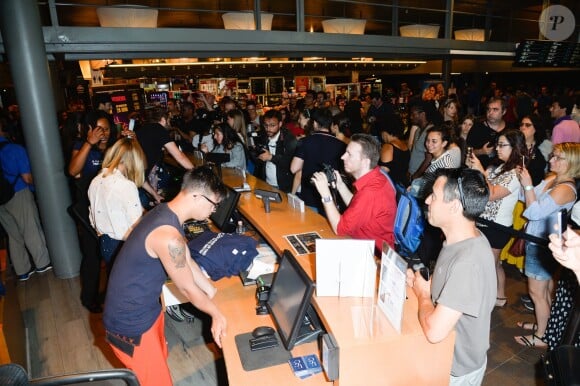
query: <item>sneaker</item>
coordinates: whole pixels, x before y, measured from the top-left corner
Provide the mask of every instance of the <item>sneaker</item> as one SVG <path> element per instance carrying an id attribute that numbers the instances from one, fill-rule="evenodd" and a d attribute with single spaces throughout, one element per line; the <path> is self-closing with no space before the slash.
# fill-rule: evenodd
<path id="1" fill-rule="evenodd" d="M 45 266 L 41 268 L 37 268 L 36 271 L 38 273 L 43 273 L 53 269 L 52 265 L 50 263 Z"/>
<path id="2" fill-rule="evenodd" d="M 166 308 L 166 312 L 169 317 L 178 322 L 182 322 L 186 320 L 182 313 L 180 308 L 178 304 L 174 305 L 168 306 Z"/>
<path id="3" fill-rule="evenodd" d="M 528 302 L 530 303 L 523 303 L 523 306 L 528 310 L 534 312 L 535 310 L 534 303 L 532 302 Z"/>
<path id="4" fill-rule="evenodd" d="M 35 270 L 33 269 L 28 272 L 24 274 L 18 276 L 18 280 L 22 282 L 27 281 L 35 272 Z"/>
<path id="5" fill-rule="evenodd" d="M 529 295 L 527 294 L 525 294 L 521 296 L 520 299 L 522 303 L 532 303 L 532 301 Z"/>

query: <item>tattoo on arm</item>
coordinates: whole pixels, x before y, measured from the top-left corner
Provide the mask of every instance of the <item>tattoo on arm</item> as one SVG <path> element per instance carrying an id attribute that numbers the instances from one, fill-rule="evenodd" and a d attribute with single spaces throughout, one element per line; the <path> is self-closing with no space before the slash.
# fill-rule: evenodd
<path id="1" fill-rule="evenodd" d="M 176 269 L 184 268 L 186 265 L 185 242 L 180 238 L 175 238 L 170 240 L 168 244 L 168 249 L 171 259 L 175 265 Z"/>

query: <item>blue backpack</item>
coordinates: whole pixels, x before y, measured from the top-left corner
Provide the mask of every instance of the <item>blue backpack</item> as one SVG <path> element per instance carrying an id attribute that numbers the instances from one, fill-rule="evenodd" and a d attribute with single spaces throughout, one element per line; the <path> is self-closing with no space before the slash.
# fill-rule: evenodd
<path id="1" fill-rule="evenodd" d="M 394 184 L 386 171 L 380 169 L 389 181 L 395 190 L 396 194 L 397 209 L 394 227 L 395 246 L 397 252 L 403 257 L 412 257 L 417 251 L 421 243 L 425 225 L 425 221 L 422 208 L 415 197 L 410 194 L 401 184 Z"/>

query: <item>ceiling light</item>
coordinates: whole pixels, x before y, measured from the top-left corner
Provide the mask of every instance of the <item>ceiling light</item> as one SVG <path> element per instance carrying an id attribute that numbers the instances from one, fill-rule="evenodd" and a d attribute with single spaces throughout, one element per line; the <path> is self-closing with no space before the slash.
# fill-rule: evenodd
<path id="1" fill-rule="evenodd" d="M 121 5 L 114 7 L 101 7 L 97 8 L 97 14 L 101 27 L 122 27 L 145 28 L 157 28 L 158 9 L 149 9 L 148 7 L 135 5 L 127 6 Z"/>
<path id="2" fill-rule="evenodd" d="M 332 33 L 355 34 L 360 35 L 364 34 L 365 27 L 366 23 L 366 19 L 355 19 L 339 18 L 337 19 L 331 19 L 322 21 L 323 31 L 326 33 Z"/>
<path id="3" fill-rule="evenodd" d="M 465 29 L 461 30 L 457 30 L 454 32 L 455 40 L 478 41 L 485 41 L 485 30 L 483 29 Z"/>
<path id="4" fill-rule="evenodd" d="M 222 19 L 224 23 L 224 28 L 230 30 L 256 30 L 256 25 L 254 16 L 254 12 L 247 11 L 249 12 L 230 12 L 222 14 Z M 261 12 L 260 15 L 261 26 L 261 30 L 271 30 L 273 14 Z"/>
<path id="5" fill-rule="evenodd" d="M 515 49 L 512 53 L 512 51 L 487 51 L 465 50 L 454 50 L 452 49 L 448 51 L 450 55 L 460 55 L 473 56 L 471 55 L 480 56 L 496 56 L 511 57 L 515 56 Z"/>
<path id="6" fill-rule="evenodd" d="M 288 60 L 284 58 L 263 61 L 261 60 L 256 61 L 244 60 L 232 60 L 226 63 L 234 65 L 257 64 L 339 64 L 349 64 L 360 63 L 360 61 L 356 61 L 345 59 L 331 60 L 333 59 L 316 58 L 312 57 L 309 61 L 307 57 L 302 60 Z M 208 61 L 202 62 L 183 63 L 167 63 L 145 64 L 111 64 L 107 67 L 113 68 L 150 67 L 185 66 L 183 65 L 194 66 L 215 65 L 220 63 Z M 378 64 L 413 64 L 417 65 L 426 63 L 426 61 L 414 60 L 374 60 L 369 62 L 365 60 L 365 63 Z"/>
<path id="7" fill-rule="evenodd" d="M 403 37 L 409 37 L 430 38 L 437 38 L 439 33 L 440 26 L 436 25 L 431 25 L 416 24 L 410 25 L 400 27 L 400 35 Z"/>

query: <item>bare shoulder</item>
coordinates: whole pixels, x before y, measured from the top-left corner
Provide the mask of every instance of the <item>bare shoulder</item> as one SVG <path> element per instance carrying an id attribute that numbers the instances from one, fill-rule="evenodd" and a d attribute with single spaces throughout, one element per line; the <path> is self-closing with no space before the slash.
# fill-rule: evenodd
<path id="1" fill-rule="evenodd" d="M 168 225 L 163 225 L 153 230 L 148 236 L 146 240 L 146 248 L 150 255 L 154 257 L 160 258 L 163 260 L 168 257 L 173 259 L 177 259 L 177 256 L 181 255 L 185 256 L 186 240 L 177 229 Z"/>

